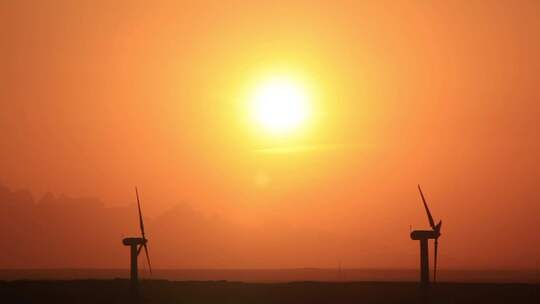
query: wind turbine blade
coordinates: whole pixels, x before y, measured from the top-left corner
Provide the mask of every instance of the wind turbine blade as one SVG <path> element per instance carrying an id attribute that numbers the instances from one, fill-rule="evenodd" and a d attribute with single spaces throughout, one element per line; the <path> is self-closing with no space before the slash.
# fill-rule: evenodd
<path id="1" fill-rule="evenodd" d="M 434 244 L 434 270 L 433 279 L 434 283 L 436 282 L 437 266 L 438 247 L 438 238 L 436 238 Z"/>
<path id="2" fill-rule="evenodd" d="M 141 234 L 143 239 L 146 239 L 145 236 L 144 226 L 142 214 L 141 209 L 139 196 L 137 187 L 135 187 L 137 201 L 139 217 L 140 226 Z"/>
<path id="3" fill-rule="evenodd" d="M 431 228 L 435 230 L 435 224 L 431 214 L 424 196 L 422 191 L 420 185 L 418 185 L 418 188 L 424 205 L 428 218 Z"/>
<path id="4" fill-rule="evenodd" d="M 152 274 L 152 270 L 149 256 L 147 245 L 146 243 L 143 244 L 146 256 L 149 269 L 150 273 L 151 274 Z"/>

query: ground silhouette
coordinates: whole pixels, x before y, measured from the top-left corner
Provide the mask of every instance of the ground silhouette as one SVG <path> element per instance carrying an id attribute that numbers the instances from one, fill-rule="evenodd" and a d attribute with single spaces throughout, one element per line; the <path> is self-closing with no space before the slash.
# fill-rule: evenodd
<path id="1" fill-rule="evenodd" d="M 280 283 L 249 283 L 218 281 L 182 282 L 159 280 L 146 280 L 141 282 L 141 303 L 233 303 L 237 304 L 248 303 L 361 303 L 540 303 L 540 285 L 528 284 L 486 284 L 442 283 L 432 287 L 425 293 L 416 282 L 302 282 Z M 129 296 L 129 280 L 112 280 L 39 281 L 22 281 L 0 282 L 0 294 L 5 303 L 127 303 L 132 301 Z"/>

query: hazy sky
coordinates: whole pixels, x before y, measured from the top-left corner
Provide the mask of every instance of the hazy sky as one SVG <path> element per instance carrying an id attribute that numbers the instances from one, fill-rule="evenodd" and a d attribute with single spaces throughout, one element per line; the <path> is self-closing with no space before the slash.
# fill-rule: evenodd
<path id="1" fill-rule="evenodd" d="M 252 260 L 236 255 L 226 262 L 191 261 L 182 254 L 181 219 L 158 230 L 167 243 L 149 242 L 158 255 L 154 265 L 165 267 L 334 267 L 340 259 L 346 267 L 417 267 L 418 244 L 409 239 L 409 227 L 428 228 L 415 184 L 422 184 L 436 219 L 443 218 L 440 264 L 445 268 L 534 268 L 540 258 L 540 191 L 540 125 L 540 2 L 532 1 L 151 1 L 0 1 L 0 184 L 13 189 L 30 189 L 37 200 L 47 192 L 75 197 L 98 197 L 108 206 L 125 206 L 134 202 L 133 185 L 139 185 L 148 217 L 156 220 L 180 202 L 209 217 L 218 216 L 245 233 L 262 233 L 264 237 L 243 239 L 243 244 L 220 245 L 261 249 Z M 275 138 L 254 128 L 247 113 L 245 96 L 261 77 L 273 73 L 301 75 L 315 97 L 312 124 L 300 134 Z M 315 258 L 305 260 L 306 248 L 289 248 L 307 241 L 318 250 Z M 217 235 L 208 242 L 223 242 L 224 235 Z M 115 231 L 110 237 L 116 242 L 123 231 Z M 88 265 L 111 265 L 92 261 Z"/>

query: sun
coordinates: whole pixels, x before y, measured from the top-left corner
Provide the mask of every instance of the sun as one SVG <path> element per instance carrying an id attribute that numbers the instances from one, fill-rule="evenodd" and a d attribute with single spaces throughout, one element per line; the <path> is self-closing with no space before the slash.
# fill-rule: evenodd
<path id="1" fill-rule="evenodd" d="M 310 115 L 310 101 L 307 93 L 304 87 L 291 79 L 284 77 L 275 77 L 261 82 L 254 90 L 251 102 L 252 112 L 253 119 L 265 130 L 272 134 L 285 134 L 293 132 L 303 126 L 307 121 Z"/>

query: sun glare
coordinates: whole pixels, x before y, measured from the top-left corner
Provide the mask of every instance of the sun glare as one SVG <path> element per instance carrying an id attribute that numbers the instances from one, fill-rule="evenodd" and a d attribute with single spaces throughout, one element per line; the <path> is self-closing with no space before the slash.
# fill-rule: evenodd
<path id="1" fill-rule="evenodd" d="M 306 122 L 310 113 L 309 102 L 307 94 L 302 86 L 289 79 L 283 78 L 274 78 L 261 83 L 254 91 L 252 99 L 252 114 L 255 121 L 259 124 L 267 131 L 273 134 L 282 134 L 291 132 L 300 127 Z"/>

